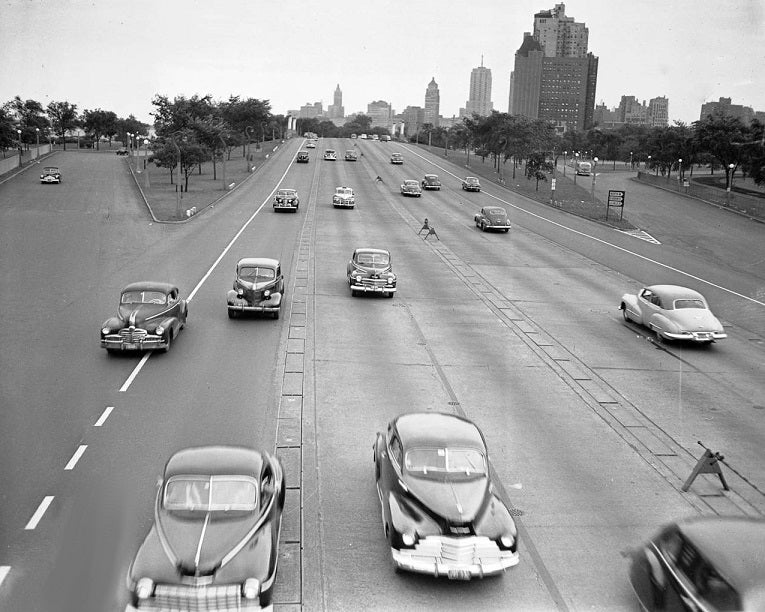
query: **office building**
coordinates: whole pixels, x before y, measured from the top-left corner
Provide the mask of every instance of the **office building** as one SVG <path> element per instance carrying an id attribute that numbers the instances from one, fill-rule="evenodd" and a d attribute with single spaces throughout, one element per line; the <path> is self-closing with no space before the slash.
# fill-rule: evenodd
<path id="1" fill-rule="evenodd" d="M 367 114 L 372 120 L 371 127 L 375 128 L 380 127 L 390 129 L 392 123 L 392 119 L 394 114 L 392 109 L 390 103 L 382 100 L 372 102 L 367 105 Z"/>
<path id="2" fill-rule="evenodd" d="M 429 123 L 435 127 L 439 127 L 440 99 L 440 94 L 438 86 L 433 76 L 431 81 L 426 88 L 424 110 L 424 122 Z"/>
<path id="3" fill-rule="evenodd" d="M 336 119 L 344 117 L 344 109 L 342 101 L 342 92 L 338 83 L 336 89 L 334 93 L 334 103 L 328 107 L 327 115 L 331 119 Z"/>
<path id="4" fill-rule="evenodd" d="M 700 119 L 705 119 L 708 115 L 721 114 L 727 116 L 736 117 L 740 119 L 745 126 L 749 126 L 751 122 L 757 115 L 752 107 L 732 104 L 732 99 L 720 97 L 717 102 L 712 102 L 704 103 L 701 107 Z"/>
<path id="5" fill-rule="evenodd" d="M 483 58 L 482 56 L 481 66 L 475 68 L 471 71 L 469 97 L 466 103 L 465 112 L 466 116 L 471 117 L 476 114 L 482 117 L 490 115 L 493 109 L 493 104 L 491 100 L 492 84 L 492 77 L 491 70 L 483 66 Z"/>

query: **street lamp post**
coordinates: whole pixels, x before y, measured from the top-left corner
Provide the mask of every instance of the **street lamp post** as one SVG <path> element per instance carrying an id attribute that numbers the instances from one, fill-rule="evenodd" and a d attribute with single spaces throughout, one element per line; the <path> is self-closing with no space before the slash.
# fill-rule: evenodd
<path id="1" fill-rule="evenodd" d="M 564 178 L 566 175 L 566 171 L 567 155 L 567 151 L 563 151 L 564 160 L 563 173 Z"/>
<path id="2" fill-rule="evenodd" d="M 593 157 L 592 180 L 592 203 L 595 204 L 595 196 L 596 176 L 597 176 L 596 172 L 598 160 L 598 157 Z"/>
<path id="3" fill-rule="evenodd" d="M 579 156 L 579 152 L 574 152 L 575 161 L 574 168 L 575 172 L 574 173 L 574 180 L 575 186 L 577 183 L 578 166 Z"/>
<path id="4" fill-rule="evenodd" d="M 175 132 L 171 136 L 171 140 L 177 151 L 178 157 L 178 173 L 176 189 L 176 219 L 182 219 L 181 208 L 181 203 L 182 195 L 181 191 L 182 187 L 181 180 L 181 152 L 180 148 L 175 139 Z"/>
<path id="5" fill-rule="evenodd" d="M 255 129 L 251 126 L 247 126 L 245 129 L 245 133 L 247 138 L 247 164 L 246 168 L 249 173 L 251 168 L 250 163 L 250 151 L 251 137 L 250 130 Z"/>
<path id="6" fill-rule="evenodd" d="M 147 167 L 148 165 L 148 148 L 149 140 L 145 138 L 143 142 L 144 144 L 144 149 L 145 153 L 144 158 L 144 167 L 146 182 L 146 187 L 149 188 L 150 186 L 150 182 L 149 171 Z"/>
<path id="7" fill-rule="evenodd" d="M 223 174 L 222 176 L 223 188 L 224 192 L 227 188 L 226 177 L 226 143 L 224 138 L 223 138 L 222 134 L 218 134 L 218 138 L 219 137 L 223 145 L 222 153 L 223 161 Z"/>
<path id="8" fill-rule="evenodd" d="M 39 159 L 39 141 L 40 131 L 39 127 L 35 127 L 36 137 L 36 159 Z"/>
<path id="9" fill-rule="evenodd" d="M 729 206 L 730 202 L 733 181 L 733 174 L 735 166 L 732 162 L 728 167 L 728 172 L 726 192 L 726 200 Z"/>
<path id="10" fill-rule="evenodd" d="M 679 192 L 681 185 L 682 187 L 682 158 L 678 158 L 678 190 Z"/>
<path id="11" fill-rule="evenodd" d="M 634 152 L 630 151 L 630 168 L 632 171 L 633 167 L 633 153 Z"/>

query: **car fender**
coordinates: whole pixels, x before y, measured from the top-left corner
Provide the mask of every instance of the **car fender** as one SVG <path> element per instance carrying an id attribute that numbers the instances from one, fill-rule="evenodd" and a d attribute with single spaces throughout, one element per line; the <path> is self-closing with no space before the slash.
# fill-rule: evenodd
<path id="1" fill-rule="evenodd" d="M 234 300 L 238 299 L 238 295 L 236 290 L 229 290 L 227 293 L 227 303 L 229 304 L 233 304 Z"/>
<path id="2" fill-rule="evenodd" d="M 624 305 L 632 316 L 630 317 L 638 323 L 642 323 L 642 313 L 638 303 L 638 299 L 636 295 L 632 294 L 624 294 L 621 299 L 621 304 Z"/>
<path id="3" fill-rule="evenodd" d="M 647 326 L 654 330 L 659 330 L 666 333 L 677 333 L 679 330 L 677 325 L 667 317 L 661 314 L 655 313 L 650 318 Z"/>
<path id="4" fill-rule="evenodd" d="M 272 306 L 280 307 L 282 301 L 282 297 L 283 297 L 281 293 L 276 292 L 271 294 L 267 300 L 262 300 L 265 302 L 270 302 Z"/>
<path id="5" fill-rule="evenodd" d="M 159 323 L 165 330 L 165 335 L 168 330 L 172 330 L 173 336 L 177 335 L 177 333 L 181 326 L 181 321 L 179 317 L 166 317 Z"/>
<path id="6" fill-rule="evenodd" d="M 120 318 L 116 317 L 111 317 L 104 322 L 101 329 L 106 328 L 112 330 L 119 329 L 123 326 L 123 322 Z"/>

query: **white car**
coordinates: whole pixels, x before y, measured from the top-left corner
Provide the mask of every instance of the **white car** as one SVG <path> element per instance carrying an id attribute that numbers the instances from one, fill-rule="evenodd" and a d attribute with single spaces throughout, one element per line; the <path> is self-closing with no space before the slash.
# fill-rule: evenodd
<path id="1" fill-rule="evenodd" d="M 709 344 L 717 340 L 728 338 L 721 323 L 711 312 L 704 297 L 694 290 L 674 285 L 654 285 L 645 287 L 637 294 L 626 294 L 622 296 L 620 306 L 625 321 L 632 321 L 649 328 L 655 333 L 657 341 L 672 340 L 685 340 L 700 343 Z"/>
<path id="2" fill-rule="evenodd" d="M 324 160 L 336 161 L 337 158 L 336 151 L 331 149 L 327 149 L 324 153 L 324 157 L 323 155 Z"/>
<path id="3" fill-rule="evenodd" d="M 316 143 L 313 141 L 308 141 L 306 144 L 306 148 L 311 149 L 315 149 L 316 147 Z"/>
<path id="4" fill-rule="evenodd" d="M 336 208 L 355 208 L 355 195 L 352 188 L 342 186 L 344 187 L 337 187 L 333 196 L 333 206 Z"/>

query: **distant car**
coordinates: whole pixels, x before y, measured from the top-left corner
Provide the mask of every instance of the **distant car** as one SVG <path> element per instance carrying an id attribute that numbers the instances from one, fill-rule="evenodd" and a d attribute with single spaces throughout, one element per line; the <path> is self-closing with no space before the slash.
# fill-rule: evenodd
<path id="1" fill-rule="evenodd" d="M 121 156 L 125 156 L 129 155 L 129 153 L 128 149 L 123 147 L 123 148 L 116 150 L 116 155 Z"/>
<path id="2" fill-rule="evenodd" d="M 469 177 L 471 176 L 465 178 L 462 182 L 462 189 L 467 191 L 471 191 L 480 192 L 481 188 L 479 180 L 477 177 Z"/>
<path id="3" fill-rule="evenodd" d="M 673 285 L 654 285 L 643 288 L 638 294 L 624 294 L 621 299 L 620 307 L 625 321 L 632 321 L 651 329 L 659 342 L 666 340 L 683 340 L 708 344 L 727 337 L 722 324 L 711 312 L 705 299 L 701 294 L 691 289 Z"/>
<path id="4" fill-rule="evenodd" d="M 362 293 L 380 293 L 391 299 L 397 288 L 397 278 L 392 269 L 390 252 L 384 249 L 364 247 L 355 249 L 347 266 L 347 277 L 352 296 Z"/>
<path id="5" fill-rule="evenodd" d="M 345 160 L 348 161 L 357 161 L 357 152 L 354 150 L 347 150 L 345 153 Z"/>
<path id="6" fill-rule="evenodd" d="M 186 300 L 180 297 L 178 287 L 170 283 L 146 281 L 128 284 L 121 292 L 117 315 L 104 322 L 101 328 L 100 346 L 110 352 L 158 350 L 166 353 L 187 322 L 188 306 Z"/>
<path id="7" fill-rule="evenodd" d="M 357 139 L 357 135 L 354 133 L 353 132 L 350 136 L 351 139 Z"/>
<path id="8" fill-rule="evenodd" d="M 508 232 L 511 227 L 506 210 L 498 206 L 486 206 L 481 209 L 479 213 L 474 216 L 475 225 L 483 231 L 493 230 Z"/>
<path id="9" fill-rule="evenodd" d="M 379 135 L 377 134 L 373 134 L 371 138 L 375 141 L 379 141 L 380 139 Z"/>
<path id="10" fill-rule="evenodd" d="M 385 142 L 389 142 L 391 139 L 392 138 L 388 135 L 384 135 L 380 136 L 380 141 Z"/>
<path id="11" fill-rule="evenodd" d="M 368 139 L 368 138 L 367 134 L 363 133 L 360 136 L 361 139 Z"/>
<path id="12" fill-rule="evenodd" d="M 441 190 L 441 184 L 440 180 L 438 176 L 434 174 L 426 174 L 421 182 L 422 189 L 429 190 Z"/>
<path id="13" fill-rule="evenodd" d="M 250 257 L 240 259 L 236 266 L 236 274 L 233 284 L 233 289 L 227 292 L 227 308 L 229 318 L 237 318 L 243 313 L 262 313 L 269 314 L 275 319 L 279 319 L 284 293 L 284 280 L 279 261 L 275 259 Z"/>
<path id="14" fill-rule="evenodd" d="M 333 196 L 332 202 L 334 207 L 339 208 L 355 208 L 355 197 L 354 190 L 349 187 L 337 187 Z"/>
<path id="15" fill-rule="evenodd" d="M 287 188 L 278 189 L 273 200 L 273 205 L 274 211 L 289 210 L 293 212 L 297 212 L 299 207 L 299 197 L 297 192 L 295 189 Z"/>
<path id="16" fill-rule="evenodd" d="M 404 161 L 403 155 L 400 153 L 393 153 L 390 158 L 390 163 L 396 165 L 402 165 Z"/>
<path id="17" fill-rule="evenodd" d="M 309 155 L 308 151 L 299 151 L 297 154 L 296 159 L 297 163 L 309 163 L 310 158 Z"/>
<path id="18" fill-rule="evenodd" d="M 650 611 L 765 611 L 765 521 L 761 518 L 741 516 L 697 516 L 666 525 L 648 542 L 632 552 L 629 571 L 630 582 L 642 609 Z"/>
<path id="19" fill-rule="evenodd" d="M 279 540 L 285 496 L 285 483 L 283 469 L 278 459 L 271 454 L 242 447 L 224 446 L 185 448 L 172 455 L 159 482 L 153 513 L 153 523 L 128 570 L 127 583 L 131 600 L 129 610 L 230 610 L 253 611 L 270 606 L 277 572 Z"/>
<path id="20" fill-rule="evenodd" d="M 421 187 L 418 181 L 410 179 L 405 181 L 401 186 L 401 195 L 421 197 L 422 191 Z"/>
<path id="21" fill-rule="evenodd" d="M 336 161 L 337 158 L 336 151 L 331 149 L 327 149 L 324 153 L 324 157 L 323 155 L 324 160 Z"/>
<path id="22" fill-rule="evenodd" d="M 310 149 L 314 149 L 316 148 L 316 144 L 314 141 L 310 140 L 306 143 L 306 148 Z"/>
<path id="23" fill-rule="evenodd" d="M 485 441 L 480 429 L 469 420 L 455 415 L 435 412 L 402 414 L 389 423 L 386 432 L 378 433 L 374 445 L 375 480 L 382 511 L 383 529 L 396 567 L 403 570 L 462 580 L 499 574 L 519 563 L 518 532 L 509 508 L 499 495 L 492 480 Z"/>
<path id="24" fill-rule="evenodd" d="M 60 171 L 58 167 L 44 167 L 40 176 L 40 182 L 43 183 L 57 183 L 57 184 L 61 182 L 61 175 Z"/>

